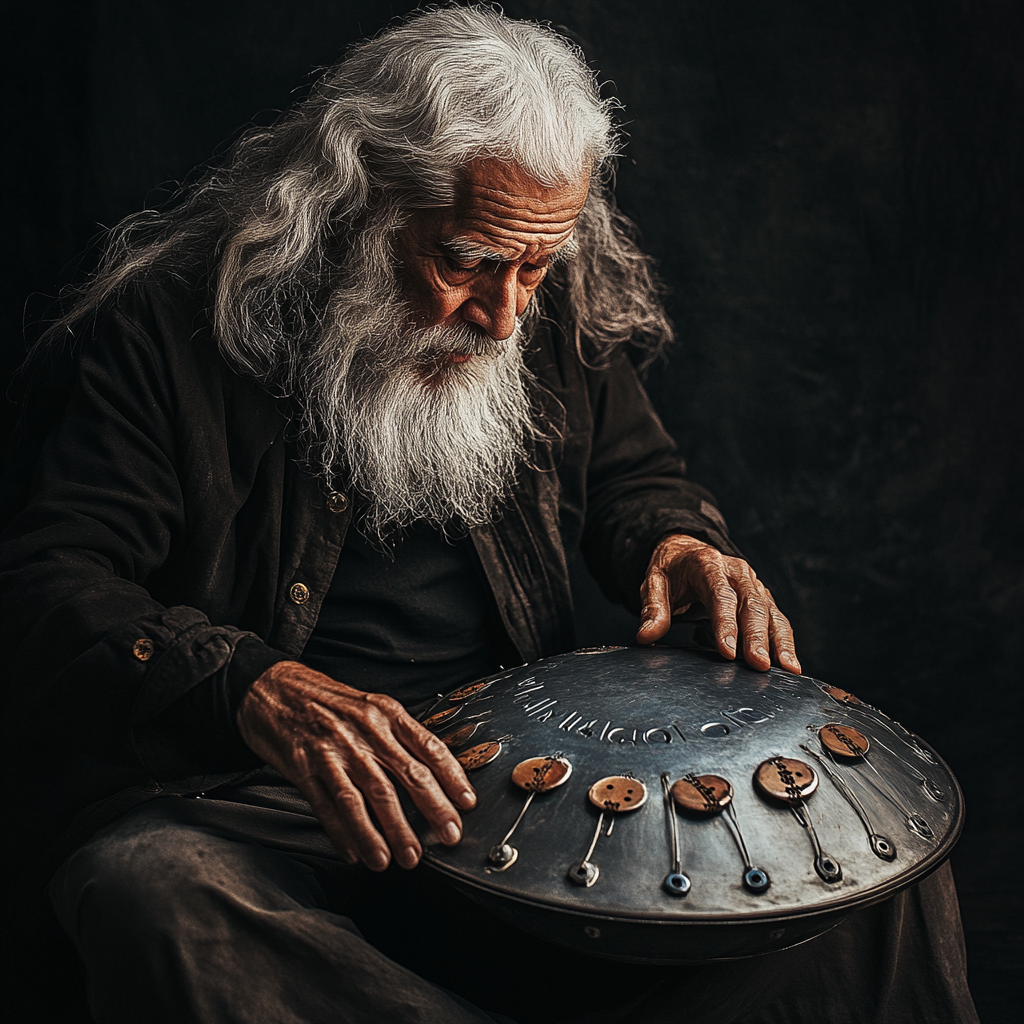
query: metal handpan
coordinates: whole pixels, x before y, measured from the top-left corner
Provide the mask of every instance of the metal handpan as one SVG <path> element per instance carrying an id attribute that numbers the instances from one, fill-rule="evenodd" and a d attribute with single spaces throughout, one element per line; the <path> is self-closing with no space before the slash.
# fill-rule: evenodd
<path id="1" fill-rule="evenodd" d="M 791 946 L 828 930 L 854 909 L 884 900 L 923 878 L 946 860 L 964 821 L 961 791 L 950 771 L 928 745 L 876 709 L 840 689 L 777 668 L 763 674 L 694 649 L 612 647 L 577 651 L 501 673 L 441 697 L 422 718 L 464 764 L 478 793 L 478 807 L 464 816 L 464 837 L 457 847 L 446 847 L 412 814 L 425 846 L 424 862 L 480 903 L 524 930 L 590 954 L 639 962 L 688 963 L 743 957 Z"/>

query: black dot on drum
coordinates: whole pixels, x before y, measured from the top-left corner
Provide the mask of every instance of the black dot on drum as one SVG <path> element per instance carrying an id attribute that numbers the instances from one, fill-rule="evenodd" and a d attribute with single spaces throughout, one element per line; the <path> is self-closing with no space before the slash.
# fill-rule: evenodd
<path id="1" fill-rule="evenodd" d="M 631 801 L 631 797 L 627 796 L 625 797 L 624 798 L 624 802 L 629 802 Z"/>
<path id="2" fill-rule="evenodd" d="M 611 790 L 614 788 L 613 784 L 608 784 L 606 787 L 606 789 Z"/>

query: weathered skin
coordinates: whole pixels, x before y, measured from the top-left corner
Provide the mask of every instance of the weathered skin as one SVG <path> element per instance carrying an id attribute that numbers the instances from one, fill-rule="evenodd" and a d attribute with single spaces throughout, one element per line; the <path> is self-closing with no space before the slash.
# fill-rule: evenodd
<path id="1" fill-rule="evenodd" d="M 460 198 L 453 207 L 416 211 L 398 240 L 395 253 L 403 268 L 409 297 L 423 327 L 450 326 L 462 323 L 474 324 L 495 341 L 507 340 L 514 331 L 516 316 L 521 316 L 546 274 L 550 262 L 569 240 L 588 193 L 589 178 L 585 173 L 577 181 L 552 187 L 544 186 L 515 166 L 490 159 L 470 162 L 462 173 Z"/>
<path id="2" fill-rule="evenodd" d="M 297 662 L 283 661 L 269 668 L 248 690 L 237 715 L 242 736 L 254 752 L 276 768 L 304 794 L 336 849 L 346 858 L 382 872 L 394 857 L 403 868 L 415 867 L 423 851 L 406 819 L 386 770 L 406 789 L 440 839 L 452 845 L 462 837 L 459 810 L 470 810 L 477 800 L 465 773 L 448 749 L 388 696 L 361 692 Z M 568 245 L 588 192 L 589 178 L 545 187 L 517 167 L 492 159 L 472 161 L 464 170 L 459 200 L 450 207 L 414 213 L 394 248 L 419 327 L 472 324 L 496 343 L 508 340 L 552 261 Z M 667 633 L 672 616 L 699 602 L 707 608 L 720 654 L 732 660 L 739 651 L 750 666 L 765 671 L 771 665 L 769 649 L 782 667 L 799 672 L 790 626 L 748 564 L 688 536 L 671 536 L 662 541 L 653 554 L 642 589 L 644 621 L 636 637 L 641 644 L 652 644 Z M 482 356 L 439 353 L 438 369 Z"/>
<path id="3" fill-rule="evenodd" d="M 800 673 L 791 626 L 753 570 L 744 560 L 724 555 L 705 543 L 689 536 L 675 535 L 665 538 L 654 551 L 641 590 L 643 621 L 636 637 L 640 644 L 651 644 L 663 637 L 670 627 L 673 614 L 681 614 L 697 603 L 703 604 L 711 617 L 712 631 L 720 654 L 729 661 L 736 657 L 738 645 L 742 658 L 753 668 L 766 672 L 773 662 L 788 670 Z"/>

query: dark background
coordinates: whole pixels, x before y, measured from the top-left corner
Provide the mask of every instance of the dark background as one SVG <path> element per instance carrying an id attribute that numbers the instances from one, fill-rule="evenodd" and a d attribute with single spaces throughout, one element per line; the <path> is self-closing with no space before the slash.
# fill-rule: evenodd
<path id="1" fill-rule="evenodd" d="M 509 15 L 545 18 L 572 28 L 623 103 L 630 141 L 619 172 L 618 199 L 661 264 L 681 342 L 648 379 L 652 397 L 698 479 L 715 492 L 739 543 L 793 621 L 805 670 L 877 704 L 935 745 L 957 772 L 968 799 L 967 831 L 952 858 L 961 893 L 973 989 L 984 1022 L 1009 1020 L 1022 947 L 1019 892 L 1022 609 L 1022 318 L 1024 131 L 1024 6 L 1012 0 L 674 0 L 510 2 Z M 184 177 L 244 123 L 287 106 L 315 68 L 412 5 L 366 2 L 68 0 L 27 5 L 7 16 L 2 357 L 5 378 L 20 359 L 26 303 L 30 320 L 41 315 L 99 229 L 155 199 L 154 186 Z M 584 639 L 609 643 L 631 636 L 633 621 L 584 588 L 579 599 Z M 9 432 L 15 410 L 6 402 L 2 421 Z"/>

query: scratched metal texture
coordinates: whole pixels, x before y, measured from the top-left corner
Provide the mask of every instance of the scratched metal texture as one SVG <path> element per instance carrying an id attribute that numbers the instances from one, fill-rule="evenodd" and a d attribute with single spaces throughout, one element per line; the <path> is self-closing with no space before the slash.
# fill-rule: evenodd
<path id="1" fill-rule="evenodd" d="M 518 925 L 594 953 L 633 959 L 687 960 L 746 955 L 794 944 L 829 928 L 854 908 L 891 896 L 933 870 L 947 857 L 963 825 L 961 792 L 949 769 L 927 744 L 869 705 L 847 703 L 830 696 L 820 681 L 775 669 L 764 675 L 698 650 L 655 647 L 560 655 L 489 678 L 486 685 L 461 701 L 442 697 L 423 717 L 456 705 L 460 709 L 434 729 L 443 738 L 471 722 L 479 726 L 452 750 L 504 737 L 501 755 L 471 774 L 480 802 L 465 818 L 465 837 L 456 848 L 446 848 L 417 820 L 429 865 Z M 675 811 L 682 869 L 693 885 L 686 897 L 671 896 L 661 886 L 672 866 L 670 825 L 659 777 L 667 771 L 673 781 L 686 773 L 722 775 L 733 784 L 735 817 L 753 865 L 769 873 L 769 890 L 757 895 L 743 887 L 744 860 L 722 815 L 696 819 Z M 815 871 L 813 841 L 789 808 L 759 795 L 752 782 L 756 766 L 775 755 L 800 759 L 816 769 L 820 785 L 803 805 L 823 850 L 841 864 L 842 880 L 826 884 Z M 648 787 L 647 803 L 640 809 L 617 815 L 611 837 L 602 832 L 590 861 L 601 870 L 596 884 L 584 889 L 567 879 L 569 866 L 586 855 L 600 813 L 586 798 L 590 786 L 605 775 L 632 774 Z M 528 794 L 511 783 L 511 769 L 523 759 L 557 753 L 571 761 L 574 773 L 560 788 L 536 796 L 509 842 L 519 851 L 517 861 L 503 873 L 492 869 L 486 856 L 513 824 Z M 826 755 L 816 731 L 828 722 L 852 725 L 872 741 L 866 758 L 821 766 Z M 845 779 L 875 831 L 896 844 L 896 858 L 888 862 L 872 852 L 867 828 L 832 775 Z M 927 823 L 915 831 L 907 821 L 913 814 Z"/>

